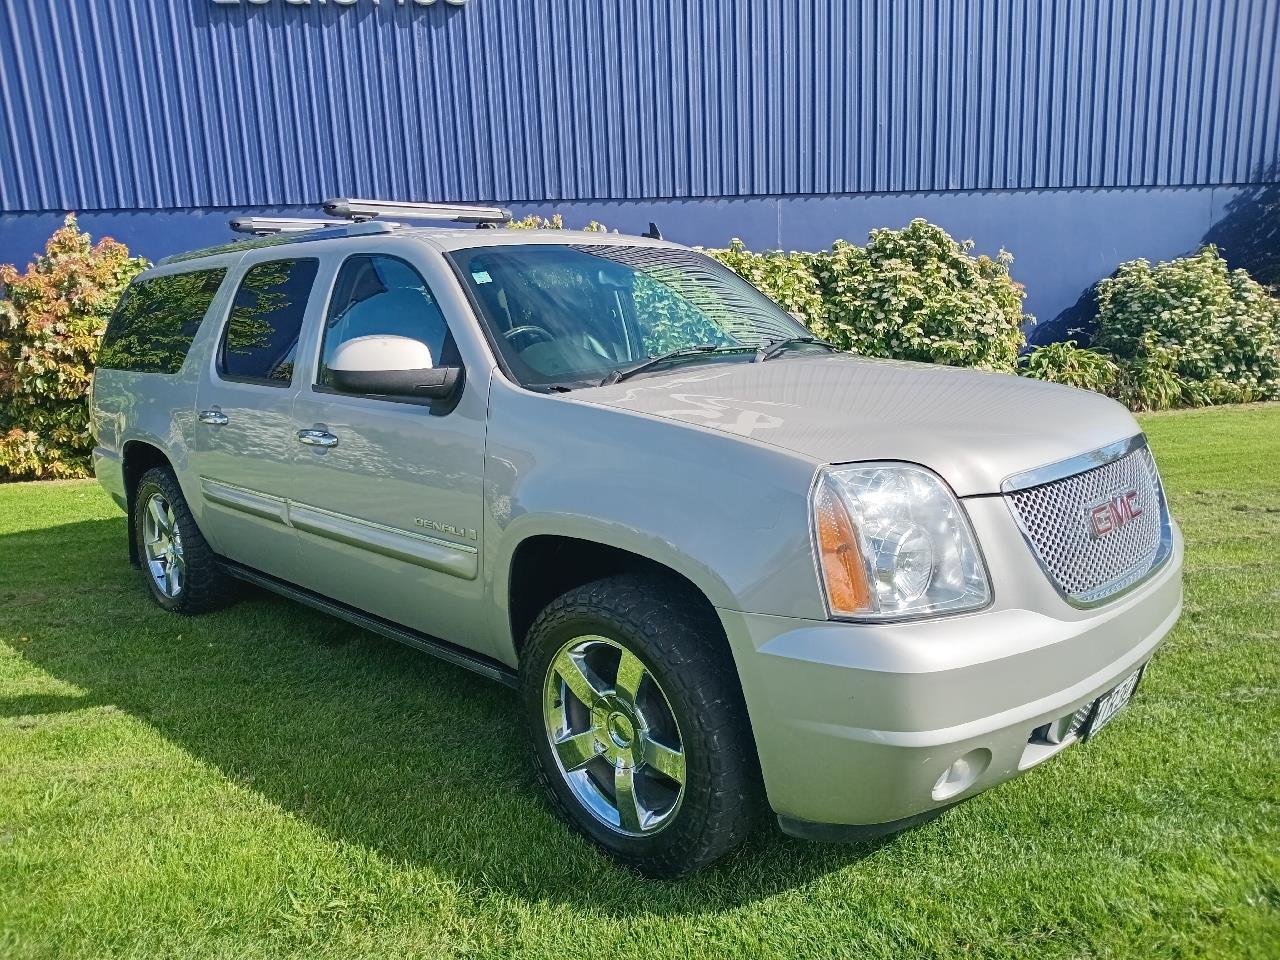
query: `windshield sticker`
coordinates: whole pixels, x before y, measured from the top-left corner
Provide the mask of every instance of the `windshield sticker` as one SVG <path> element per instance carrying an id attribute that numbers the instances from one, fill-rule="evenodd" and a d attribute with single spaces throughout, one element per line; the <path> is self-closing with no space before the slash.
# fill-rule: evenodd
<path id="1" fill-rule="evenodd" d="M 490 274 L 486 271 L 473 271 L 472 274 L 473 280 L 478 284 L 483 284 L 492 282 Z"/>

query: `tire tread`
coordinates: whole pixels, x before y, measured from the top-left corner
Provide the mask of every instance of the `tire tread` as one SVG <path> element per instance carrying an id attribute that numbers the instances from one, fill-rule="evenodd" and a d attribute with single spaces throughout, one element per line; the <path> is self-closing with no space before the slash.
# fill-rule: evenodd
<path id="1" fill-rule="evenodd" d="M 182 539 L 183 555 L 186 565 L 186 582 L 178 598 L 163 598 L 155 589 L 143 557 L 142 564 L 150 593 L 164 609 L 190 616 L 197 615 L 223 607 L 234 594 L 234 581 L 222 570 L 217 557 L 199 529 L 173 472 L 168 467 L 154 467 L 146 472 L 138 482 L 133 503 L 133 522 L 138 525 L 138 543 L 142 544 L 140 507 L 144 500 L 144 493 L 150 486 L 158 489 L 173 507 Z"/>
<path id="2" fill-rule="evenodd" d="M 634 852 L 625 849 L 626 838 L 618 837 L 619 845 L 600 844 L 621 860 L 648 876 L 672 878 L 698 871 L 745 841 L 756 826 L 763 800 L 758 764 L 735 666 L 720 624 L 699 598 L 691 597 L 684 585 L 655 576 L 625 574 L 597 580 L 566 592 L 541 611 L 530 630 L 525 659 L 538 668 L 522 670 L 522 687 L 534 738 L 544 738 L 540 710 L 546 663 L 555 652 L 541 647 L 575 621 L 592 618 L 614 623 L 624 633 L 640 639 L 642 658 L 659 661 L 664 672 L 662 686 L 669 699 L 681 699 L 688 713 L 698 718 L 698 731 L 682 731 L 688 762 L 697 762 L 703 768 L 687 777 L 684 804 L 696 803 L 699 823 L 676 843 L 652 844 Z M 537 776 L 558 814 L 571 824 L 581 826 L 585 815 L 556 788 L 562 777 L 549 756 L 536 742 Z M 696 779 L 708 786 L 698 799 L 690 793 Z M 691 732 L 696 734 L 695 751 L 689 752 Z M 658 837 L 679 826 L 676 822 Z"/>

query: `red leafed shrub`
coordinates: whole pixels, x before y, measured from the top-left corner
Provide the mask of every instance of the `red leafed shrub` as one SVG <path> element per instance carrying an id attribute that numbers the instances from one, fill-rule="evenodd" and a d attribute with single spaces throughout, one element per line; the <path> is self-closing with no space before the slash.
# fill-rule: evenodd
<path id="1" fill-rule="evenodd" d="M 45 250 L 22 274 L 12 265 L 0 265 L 0 480 L 59 478 L 83 476 L 89 472 L 92 444 L 86 399 L 102 333 L 123 289 L 148 263 L 130 255 L 126 246 L 106 237 L 93 244 L 89 235 L 80 230 L 72 213 L 47 242 Z"/>

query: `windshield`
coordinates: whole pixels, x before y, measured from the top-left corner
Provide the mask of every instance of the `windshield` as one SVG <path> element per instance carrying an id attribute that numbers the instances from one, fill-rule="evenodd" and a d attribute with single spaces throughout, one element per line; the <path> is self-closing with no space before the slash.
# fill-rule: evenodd
<path id="1" fill-rule="evenodd" d="M 739 349 L 746 356 L 765 343 L 806 335 L 808 331 L 766 296 L 709 257 L 683 249 L 605 244 L 531 244 L 480 247 L 455 251 L 450 255 L 508 369 L 522 385 L 533 387 L 597 384 L 607 375 L 653 357 L 690 347 L 705 351 L 679 360 L 683 363 L 724 359 L 721 355 Z"/>

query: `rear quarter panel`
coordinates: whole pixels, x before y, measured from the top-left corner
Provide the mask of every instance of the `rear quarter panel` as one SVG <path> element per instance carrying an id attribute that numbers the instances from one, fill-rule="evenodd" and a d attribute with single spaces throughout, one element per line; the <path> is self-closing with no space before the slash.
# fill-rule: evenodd
<path id="1" fill-rule="evenodd" d="M 201 370 L 218 338 L 219 321 L 229 306 L 234 284 L 228 282 L 241 255 L 157 267 L 138 276 L 138 281 L 157 276 L 220 267 L 228 271 L 195 336 L 181 368 L 174 374 L 143 373 L 103 368 L 95 370 L 90 400 L 91 426 L 96 446 L 94 460 L 100 484 L 115 497 L 125 496 L 120 468 L 130 442 L 144 442 L 161 450 L 170 461 L 190 507 L 199 522 L 202 500 L 198 493 L 198 480 L 190 473 L 188 455 L 195 425 L 197 387 Z"/>

